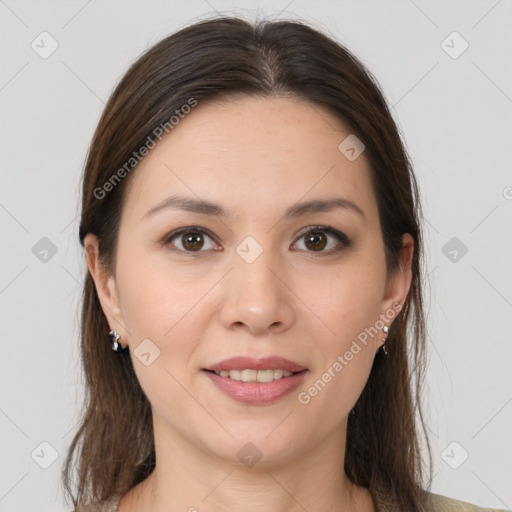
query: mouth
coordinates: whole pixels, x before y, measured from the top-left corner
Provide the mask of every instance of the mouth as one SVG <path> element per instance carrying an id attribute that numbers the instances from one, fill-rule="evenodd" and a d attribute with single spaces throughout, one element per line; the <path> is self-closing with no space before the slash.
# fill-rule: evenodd
<path id="1" fill-rule="evenodd" d="M 206 375 L 216 388 L 234 400 L 240 402 L 251 405 L 261 405 L 277 401 L 290 393 L 302 384 L 307 373 L 308 369 L 290 360 L 278 357 L 268 357 L 260 359 L 256 359 L 243 356 L 239 356 L 225 360 L 202 369 L 202 373 Z"/>

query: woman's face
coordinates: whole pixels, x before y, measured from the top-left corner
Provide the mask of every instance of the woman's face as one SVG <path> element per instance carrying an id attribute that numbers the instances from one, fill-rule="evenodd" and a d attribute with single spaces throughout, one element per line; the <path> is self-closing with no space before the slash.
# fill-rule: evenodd
<path id="1" fill-rule="evenodd" d="M 386 283 L 385 255 L 377 208 L 364 151 L 357 159 L 342 143 L 351 133 L 329 113 L 304 101 L 277 98 L 237 98 L 221 103 L 198 104 L 145 158 L 130 177 L 120 224 L 115 275 L 105 279 L 105 288 L 96 280 L 104 312 L 129 348 L 138 379 L 153 408 L 155 435 L 173 445 L 192 446 L 209 455 L 236 462 L 259 458 L 258 464 L 285 462 L 343 437 L 347 417 L 365 386 L 376 352 L 385 336 L 381 326 L 390 325 L 410 286 L 410 271 L 405 271 Z M 280 379 L 287 362 L 260 359 L 280 357 L 306 370 Z M 208 370 L 268 370 L 217 375 Z M 221 365 L 226 359 L 247 357 L 257 361 L 234 361 Z M 336 200 L 339 204 L 315 208 L 322 203 Z M 269 381 L 248 383 L 237 379 Z"/>

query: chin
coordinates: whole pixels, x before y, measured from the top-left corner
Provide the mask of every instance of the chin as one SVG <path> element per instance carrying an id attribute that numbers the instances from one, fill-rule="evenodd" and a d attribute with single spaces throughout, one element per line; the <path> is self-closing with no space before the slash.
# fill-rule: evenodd
<path id="1" fill-rule="evenodd" d="M 223 433 L 220 437 L 213 438 L 209 436 L 204 441 L 206 449 L 213 455 L 231 464 L 249 467 L 257 466 L 261 468 L 275 466 L 289 462 L 298 456 L 303 452 L 306 446 L 304 441 L 299 433 L 286 429 L 281 426 L 276 427 L 280 422 L 273 421 L 264 425 L 260 422 L 250 428 L 243 429 L 240 424 L 236 430 L 228 424 L 224 425 L 231 433 L 233 437 Z M 293 445 L 289 440 L 294 440 Z"/>

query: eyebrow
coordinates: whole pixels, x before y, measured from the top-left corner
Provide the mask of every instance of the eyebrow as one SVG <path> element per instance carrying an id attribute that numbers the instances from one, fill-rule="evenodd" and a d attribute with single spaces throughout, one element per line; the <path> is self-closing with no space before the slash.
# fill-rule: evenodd
<path id="1" fill-rule="evenodd" d="M 233 215 L 219 205 L 208 201 L 181 196 L 174 195 L 165 199 L 153 207 L 144 214 L 143 219 L 147 219 L 164 210 L 171 209 L 178 209 L 192 213 L 226 218 Z M 365 213 L 356 203 L 344 198 L 338 197 L 324 200 L 317 199 L 295 204 L 288 208 L 283 216 L 285 220 L 288 220 L 309 214 L 327 212 L 339 208 L 356 213 L 366 219 Z"/>

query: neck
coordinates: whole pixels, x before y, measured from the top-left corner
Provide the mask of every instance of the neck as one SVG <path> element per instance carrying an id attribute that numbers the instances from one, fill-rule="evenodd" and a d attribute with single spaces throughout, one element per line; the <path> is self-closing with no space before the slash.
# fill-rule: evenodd
<path id="1" fill-rule="evenodd" d="M 351 483 L 343 470 L 343 462 L 345 453 L 346 423 L 341 429 L 333 431 L 320 446 L 293 459 L 276 463 L 256 463 L 252 468 L 220 458 L 201 449 L 176 434 L 172 435 L 159 424 L 155 422 L 155 445 L 157 457 L 155 469 L 149 477 L 126 495 L 121 501 L 119 512 L 150 512 L 172 512 L 176 511 L 203 512 L 245 511 L 256 512 L 301 512 L 305 510 L 344 511 L 374 511 L 373 499 L 368 491 Z"/>

